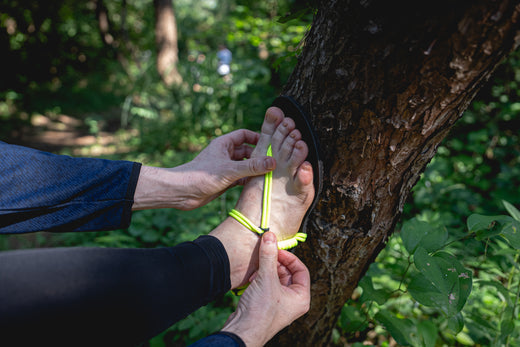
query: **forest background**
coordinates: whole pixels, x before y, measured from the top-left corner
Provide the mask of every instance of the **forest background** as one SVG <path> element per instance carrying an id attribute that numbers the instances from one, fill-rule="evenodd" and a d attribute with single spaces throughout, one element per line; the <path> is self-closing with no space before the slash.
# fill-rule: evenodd
<path id="1" fill-rule="evenodd" d="M 312 4 L 292 0 L 268 1 L 230 0 L 176 0 L 173 5 L 177 30 L 178 60 L 175 67 L 180 79 L 168 84 L 158 71 L 155 10 L 162 1 L 126 0 L 76 2 L 61 0 L 46 4 L 36 1 L 0 1 L 0 45 L 3 57 L 2 77 L 0 81 L 0 140 L 63 154 L 138 161 L 148 165 L 171 167 L 190 160 L 215 137 L 239 128 L 259 130 L 265 110 L 278 94 L 295 65 L 303 39 L 312 22 Z M 365 343 L 379 346 L 402 345 L 444 346 L 466 345 L 496 346 L 520 344 L 518 311 L 520 291 L 519 256 L 520 238 L 516 235 L 520 214 L 514 206 L 520 206 L 520 100 L 520 55 L 516 52 L 500 66 L 491 81 L 482 89 L 441 147 L 416 186 L 395 233 L 360 283 L 351 300 L 345 304 L 337 324 L 332 327 L 335 346 L 347 346 Z M 241 192 L 238 186 L 203 208 L 189 212 L 163 209 L 135 212 L 129 230 L 67 234 L 41 233 L 0 237 L 0 249 L 73 246 L 117 247 L 157 247 L 174 245 L 208 232 L 223 220 Z M 427 288 L 416 287 L 421 275 L 416 248 L 432 241 L 436 248 L 426 250 L 453 254 L 472 275 L 472 285 L 466 292 L 458 312 L 445 312 L 423 297 Z M 201 309 L 148 342 L 150 346 L 183 346 L 219 329 L 236 304 L 237 298 L 231 294 Z M 217 71 L 219 45 L 226 45 L 233 54 L 230 74 L 222 77 Z"/>

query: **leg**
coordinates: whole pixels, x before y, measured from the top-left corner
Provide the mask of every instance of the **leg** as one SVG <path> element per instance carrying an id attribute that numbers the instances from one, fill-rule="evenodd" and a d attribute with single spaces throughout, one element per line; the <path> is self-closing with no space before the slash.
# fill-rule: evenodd
<path id="1" fill-rule="evenodd" d="M 203 236 L 193 242 L 187 242 L 174 247 L 150 249 L 68 248 L 42 249 L 0 252 L 0 340 L 7 345 L 96 346 L 102 345 L 129 346 L 144 342 L 197 309 L 227 292 L 230 288 L 228 259 L 224 249 L 218 240 L 208 236 Z"/>

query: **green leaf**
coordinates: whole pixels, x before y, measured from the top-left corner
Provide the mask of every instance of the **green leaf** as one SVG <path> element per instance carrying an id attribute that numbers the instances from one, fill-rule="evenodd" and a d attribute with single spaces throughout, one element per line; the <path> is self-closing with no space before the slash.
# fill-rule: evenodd
<path id="1" fill-rule="evenodd" d="M 368 322 L 364 314 L 356 307 L 348 305 L 344 305 L 341 311 L 340 317 L 338 321 L 340 327 L 346 332 L 353 333 L 359 331 L 363 331 L 368 326 Z"/>
<path id="2" fill-rule="evenodd" d="M 406 346 L 412 345 L 412 342 L 410 338 L 415 331 L 413 322 L 408 319 L 403 319 L 396 317 L 386 310 L 381 310 L 375 315 L 375 319 L 382 324 L 391 335 L 395 339 L 397 343 L 401 345 Z"/>
<path id="3" fill-rule="evenodd" d="M 501 201 L 508 212 L 515 220 L 520 222 L 520 211 L 514 206 L 508 202 L 504 200 Z"/>
<path id="4" fill-rule="evenodd" d="M 434 227 L 427 223 L 414 218 L 405 222 L 404 222 L 400 233 L 403 244 L 409 254 L 413 254 L 418 246 L 422 247 L 429 251 L 434 251 L 442 247 L 445 243 L 448 237 L 448 234 L 445 228 Z"/>
<path id="5" fill-rule="evenodd" d="M 384 290 L 378 290 L 374 289 L 372 279 L 370 276 L 364 276 L 360 282 L 359 281 L 359 286 L 362 288 L 363 292 L 360 299 L 361 302 L 371 301 L 375 301 L 376 303 L 380 305 L 384 304 L 387 300 L 389 296 Z"/>
<path id="6" fill-rule="evenodd" d="M 435 345 L 437 338 L 438 332 L 437 328 L 433 322 L 431 321 L 420 321 L 417 325 L 417 329 L 418 333 L 422 339 L 423 345 L 425 347 L 435 347 Z"/>
<path id="7" fill-rule="evenodd" d="M 408 286 L 408 290 L 413 298 L 422 305 L 430 307 L 436 307 L 438 303 L 444 299 L 445 295 L 441 293 L 435 288 L 430 280 L 420 273 L 411 276 L 411 280 Z"/>
<path id="8" fill-rule="evenodd" d="M 488 216 L 476 214 L 473 214 L 468 217 L 467 224 L 468 231 L 471 232 L 488 231 L 493 229 L 497 222 L 501 223 L 502 222 L 510 221 L 510 217 L 501 215 L 495 216 Z"/>
<path id="9" fill-rule="evenodd" d="M 460 312 L 455 315 L 451 317 L 448 318 L 448 328 L 455 334 L 457 334 L 462 331 L 462 330 L 464 326 L 464 319 L 461 313 Z"/>
<path id="10" fill-rule="evenodd" d="M 458 333 L 456 337 L 456 341 L 463 345 L 470 346 L 474 346 L 475 344 L 475 343 L 471 337 L 467 334 L 464 332 L 462 331 Z"/>
<path id="11" fill-rule="evenodd" d="M 505 224 L 501 230 L 501 234 L 508 242 L 512 247 L 516 249 L 520 249 L 520 224 L 517 220 L 513 220 L 510 222 Z"/>
<path id="12" fill-rule="evenodd" d="M 490 286 L 495 288 L 502 296 L 506 302 L 507 306 L 513 306 L 508 289 L 506 289 L 502 283 L 498 281 L 494 281 L 490 280 L 488 281 L 482 280 L 478 280 L 479 287 L 480 286 Z"/>
<path id="13" fill-rule="evenodd" d="M 507 320 L 502 320 L 500 324 L 500 338 L 503 340 L 505 340 L 514 330 L 515 325 L 513 320 L 511 319 L 505 319 Z"/>
<path id="14" fill-rule="evenodd" d="M 418 248 L 414 255 L 414 263 L 417 268 L 424 276 L 430 280 L 432 284 L 440 293 L 447 294 L 450 292 L 451 284 L 446 281 L 447 275 L 443 270 L 438 263 L 435 258 L 431 257 L 428 253 L 424 248 Z"/>
<path id="15" fill-rule="evenodd" d="M 278 21 L 280 23 L 286 23 L 290 21 L 295 19 L 299 19 L 306 15 L 311 13 L 315 10 L 309 7 L 300 10 L 293 13 L 289 13 L 279 18 Z"/>
<path id="16" fill-rule="evenodd" d="M 417 248 L 414 257 L 414 262 L 420 273 L 413 277 L 408 287 L 408 289 L 413 298 L 423 305 L 438 308 L 448 317 L 452 316 L 461 311 L 464 306 L 471 291 L 472 285 L 472 273 L 468 270 L 454 257 L 448 253 L 440 252 L 434 256 L 430 256 L 423 248 Z"/>

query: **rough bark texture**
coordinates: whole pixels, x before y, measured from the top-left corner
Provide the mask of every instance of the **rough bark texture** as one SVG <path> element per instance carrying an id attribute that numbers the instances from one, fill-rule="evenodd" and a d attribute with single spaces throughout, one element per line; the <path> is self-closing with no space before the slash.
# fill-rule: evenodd
<path id="1" fill-rule="evenodd" d="M 285 93 L 294 96 L 309 112 L 322 145 L 325 169 L 324 188 L 318 204 L 311 216 L 308 241 L 297 248 L 296 252 L 309 267 L 313 279 L 311 311 L 272 341 L 272 345 L 293 346 L 327 346 L 342 306 L 350 296 L 369 265 L 384 246 L 399 219 L 403 206 L 419 176 L 435 153 L 439 144 L 502 59 L 520 44 L 518 1 L 508 0 L 401 2 L 383 0 L 379 1 L 324 1 L 320 3 L 312 28 L 305 39 L 305 46 L 297 65 L 285 88 Z"/>
<path id="2" fill-rule="evenodd" d="M 157 70 L 165 84 L 169 86 L 181 83 L 182 79 L 177 69 L 178 55 L 177 28 L 172 0 L 154 0 L 155 13 L 156 17 L 155 33 L 157 48 Z"/>

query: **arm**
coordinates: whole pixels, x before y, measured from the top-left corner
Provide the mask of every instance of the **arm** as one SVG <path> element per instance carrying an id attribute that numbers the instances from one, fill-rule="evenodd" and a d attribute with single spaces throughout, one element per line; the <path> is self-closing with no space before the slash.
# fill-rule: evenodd
<path id="1" fill-rule="evenodd" d="M 215 237 L 202 236 L 193 242 L 186 242 L 173 247 L 146 249 L 72 248 L 39 249 L 0 252 L 0 339 L 8 345 L 40 345 L 56 345 L 97 346 L 101 345 L 132 346 L 147 340 L 195 310 L 222 295 L 230 289 L 229 263 L 224 247 Z"/>
<path id="2" fill-rule="evenodd" d="M 275 168 L 275 162 L 273 158 L 265 156 L 249 159 L 253 149 L 250 145 L 255 145 L 260 135 L 250 130 L 241 129 L 216 138 L 192 161 L 183 165 L 173 168 L 162 168 L 143 166 L 137 185 L 134 199 L 133 210 L 170 207 L 185 210 L 192 210 L 209 202 L 220 195 L 228 188 L 239 183 L 243 178 L 261 175 Z"/>
<path id="3" fill-rule="evenodd" d="M 0 233 L 13 233 L 43 231 L 80 231 L 124 228 L 129 225 L 134 192 L 141 165 L 133 162 L 85 158 L 73 158 L 68 156 L 58 155 L 0 142 L 0 224 Z"/>
<path id="4" fill-rule="evenodd" d="M 96 231 L 126 228 L 130 222 L 132 210 L 169 207 L 184 210 L 189 210 L 204 205 L 246 177 L 264 174 L 276 166 L 273 158 L 261 157 L 248 160 L 254 144 L 258 141 L 259 134 L 248 130 L 238 130 L 213 140 L 193 161 L 175 168 L 158 168 L 127 161 L 117 161 L 89 158 L 76 158 L 53 154 L 0 142 L 0 168 L 2 172 L 0 179 L 0 233 L 16 233 L 42 231 Z"/>

